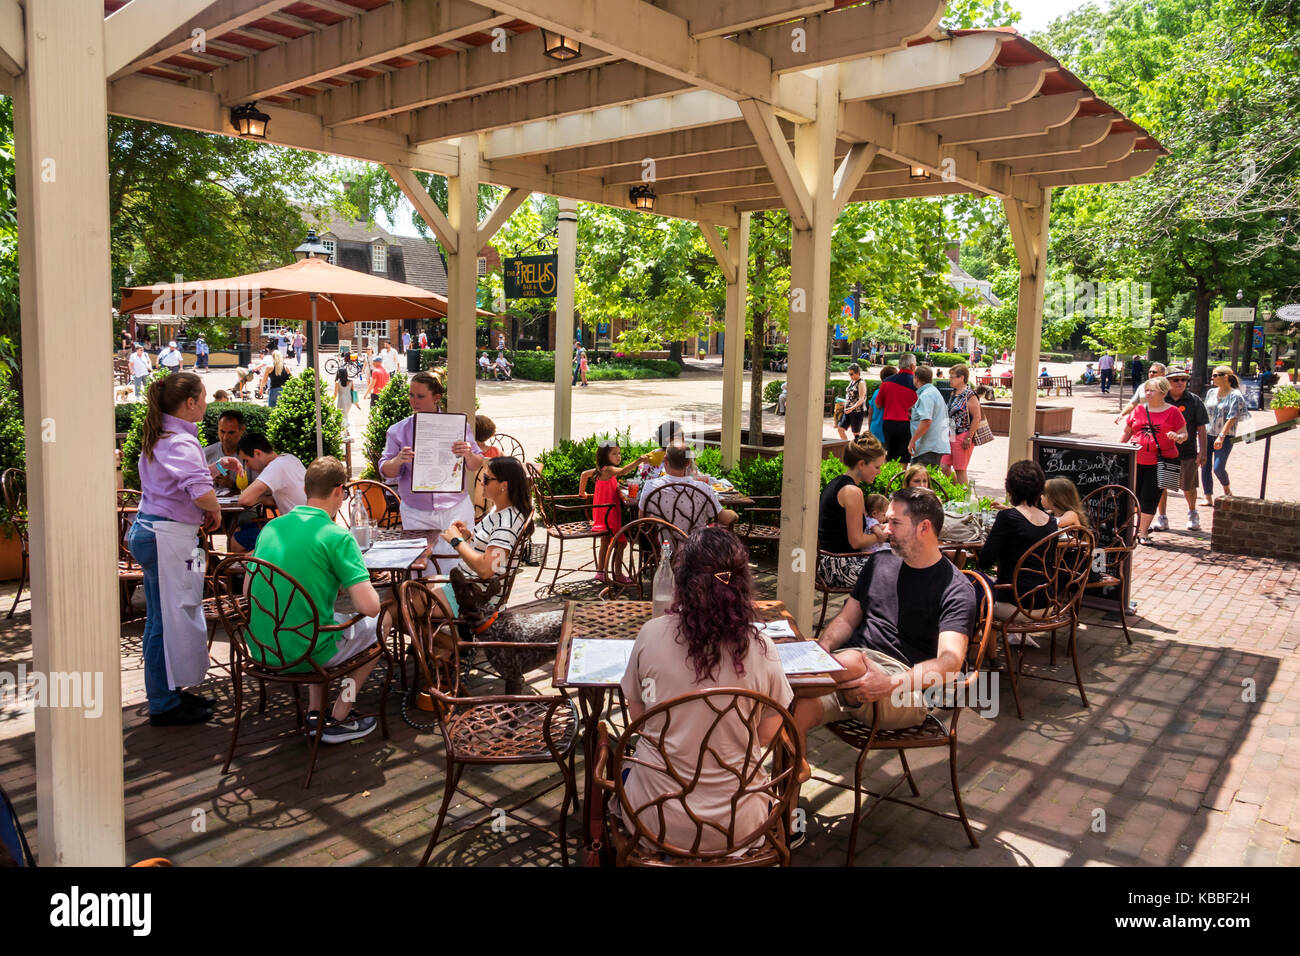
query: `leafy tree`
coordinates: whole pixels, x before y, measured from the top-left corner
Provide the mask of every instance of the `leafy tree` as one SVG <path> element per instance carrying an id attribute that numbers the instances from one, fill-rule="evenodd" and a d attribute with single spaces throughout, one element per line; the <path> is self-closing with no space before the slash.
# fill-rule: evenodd
<path id="1" fill-rule="evenodd" d="M 1021 16 L 1009 0 L 949 0 L 943 21 L 942 26 L 949 29 L 962 29 L 1012 26 L 1020 20 Z"/>
<path id="2" fill-rule="evenodd" d="M 376 477 L 380 458 L 384 452 L 389 427 L 411 414 L 408 398 L 409 384 L 405 374 L 398 372 L 390 380 L 377 397 L 373 400 L 365 433 L 364 450 L 368 468 L 362 477 Z"/>
<path id="3" fill-rule="evenodd" d="M 0 378 L 6 378 L 11 374 L 21 376 L 17 345 L 20 335 L 20 313 L 18 267 L 18 247 L 12 104 L 8 97 L 0 96 Z"/>
<path id="4" fill-rule="evenodd" d="M 266 438 L 278 452 L 292 454 L 306 465 L 316 459 L 315 404 L 315 383 L 317 379 L 315 370 L 305 369 L 286 382 L 276 406 L 271 413 L 267 427 Z M 323 454 L 343 459 L 343 423 L 341 410 L 327 399 L 330 390 L 321 384 L 322 406 L 321 413 Z"/>

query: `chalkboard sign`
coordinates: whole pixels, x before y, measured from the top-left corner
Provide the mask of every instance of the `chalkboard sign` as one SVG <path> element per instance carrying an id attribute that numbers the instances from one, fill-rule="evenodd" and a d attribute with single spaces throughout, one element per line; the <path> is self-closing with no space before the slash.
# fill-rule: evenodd
<path id="1" fill-rule="evenodd" d="M 1107 485 L 1119 485 L 1132 491 L 1136 489 L 1136 445 L 1100 443 L 1035 435 L 1032 439 L 1033 455 L 1048 479 L 1064 476 L 1074 482 L 1088 507 L 1089 520 L 1099 548 L 1115 547 L 1120 544 L 1114 531 L 1132 517 L 1126 508 L 1119 514 L 1115 502 L 1126 499 L 1086 500 L 1089 494 Z M 1098 556 L 1093 570 L 1121 577 L 1125 587 L 1097 589 L 1088 592 L 1088 603 L 1122 613 L 1128 607 L 1131 554 Z"/>

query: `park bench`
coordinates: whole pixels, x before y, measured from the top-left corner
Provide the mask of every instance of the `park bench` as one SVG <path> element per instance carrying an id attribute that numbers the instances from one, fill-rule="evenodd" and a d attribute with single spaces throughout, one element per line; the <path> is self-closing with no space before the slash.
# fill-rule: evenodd
<path id="1" fill-rule="evenodd" d="M 1067 376 L 1054 376 L 1047 379 L 1042 378 L 1038 378 L 1039 390 L 1045 394 L 1054 388 L 1057 398 L 1061 395 L 1062 389 L 1067 396 L 1072 396 L 1072 380 Z"/>

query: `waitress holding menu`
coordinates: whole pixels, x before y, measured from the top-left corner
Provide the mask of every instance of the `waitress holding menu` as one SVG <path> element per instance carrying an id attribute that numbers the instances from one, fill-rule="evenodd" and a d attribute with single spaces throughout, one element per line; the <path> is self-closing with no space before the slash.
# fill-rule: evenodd
<path id="1" fill-rule="evenodd" d="M 379 464 L 379 473 L 391 484 L 395 483 L 401 498 L 401 516 L 403 528 L 413 530 L 445 530 L 459 520 L 471 527 L 474 523 L 474 510 L 464 477 L 459 492 L 421 492 L 412 490 L 414 451 L 415 418 L 413 414 L 389 427 L 384 451 Z M 442 382 L 425 370 L 412 376 L 408 394 L 408 400 L 413 413 L 436 413 L 444 390 Z M 475 440 L 472 423 L 467 421 L 464 440 L 454 442 L 451 447 L 452 454 L 464 458 L 461 476 L 475 476 L 483 463 L 481 451 Z M 433 555 L 455 556 L 455 551 L 445 542 L 438 538 Z"/>

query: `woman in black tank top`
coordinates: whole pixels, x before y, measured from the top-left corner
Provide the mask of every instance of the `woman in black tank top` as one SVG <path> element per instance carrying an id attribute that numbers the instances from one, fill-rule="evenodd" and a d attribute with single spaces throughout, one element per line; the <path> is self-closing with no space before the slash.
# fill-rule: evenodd
<path id="1" fill-rule="evenodd" d="M 879 474 L 885 459 L 885 449 L 874 436 L 866 435 L 846 447 L 844 454 L 845 472 L 828 484 L 822 495 L 819 508 L 818 546 L 820 551 L 817 568 L 819 581 L 825 586 L 846 588 L 854 585 L 867 558 L 861 551 L 886 540 L 884 533 L 870 533 L 865 530 L 865 497 L 859 485 L 872 483 Z"/>

